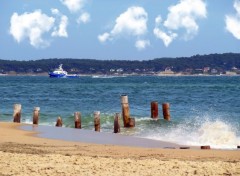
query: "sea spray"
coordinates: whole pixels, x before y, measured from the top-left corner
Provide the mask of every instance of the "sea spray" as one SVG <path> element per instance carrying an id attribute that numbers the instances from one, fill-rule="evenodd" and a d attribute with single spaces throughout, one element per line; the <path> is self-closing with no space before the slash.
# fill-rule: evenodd
<path id="1" fill-rule="evenodd" d="M 174 125 L 170 126 L 167 128 L 164 127 L 160 129 L 156 129 L 154 133 L 152 132 L 145 135 L 143 134 L 142 133 L 141 137 L 170 142 L 176 143 L 182 145 L 190 145 L 194 146 L 209 145 L 213 148 L 220 149 L 236 149 L 236 146 L 239 145 L 240 141 L 240 137 L 238 135 L 237 137 L 236 128 L 231 125 L 219 120 L 212 121 L 206 120 L 206 121 L 202 123 L 196 122 L 197 123 L 191 125 L 181 124 Z"/>
<path id="2" fill-rule="evenodd" d="M 214 122 L 207 122 L 203 124 L 202 125 L 198 130 L 197 134 L 198 136 L 198 143 L 202 145 L 211 145 L 211 147 L 216 148 L 236 148 L 236 147 L 239 143 L 240 142 L 233 127 L 232 126 L 221 121 L 216 121 Z"/>

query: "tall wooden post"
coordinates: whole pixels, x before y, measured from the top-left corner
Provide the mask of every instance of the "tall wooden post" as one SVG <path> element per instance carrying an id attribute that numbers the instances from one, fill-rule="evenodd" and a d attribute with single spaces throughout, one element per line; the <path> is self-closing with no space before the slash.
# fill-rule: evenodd
<path id="1" fill-rule="evenodd" d="M 95 131 L 96 131 L 100 132 L 100 111 L 96 111 L 95 113 L 94 111 L 94 121 Z"/>
<path id="2" fill-rule="evenodd" d="M 21 104 L 14 104 L 14 105 L 13 109 L 14 107 L 13 118 L 13 122 L 20 123 L 21 121 Z"/>
<path id="3" fill-rule="evenodd" d="M 80 112 L 76 112 L 74 113 L 75 121 L 75 128 L 77 128 L 81 129 L 81 113 Z"/>
<path id="4" fill-rule="evenodd" d="M 115 114 L 114 123 L 114 133 L 120 133 L 120 129 L 119 118 L 120 114 L 118 113 Z"/>
<path id="5" fill-rule="evenodd" d="M 168 103 L 163 103 L 162 106 L 163 116 L 165 120 L 170 121 L 170 111 L 169 113 L 170 104 Z"/>
<path id="6" fill-rule="evenodd" d="M 122 95 L 121 97 L 122 111 L 122 115 L 124 126 L 124 127 L 128 127 L 130 116 L 129 111 L 128 96 L 126 95 Z"/>
<path id="7" fill-rule="evenodd" d="M 39 115 L 40 107 L 35 107 L 33 113 L 33 124 L 39 125 L 38 124 L 39 120 Z"/>
<path id="8" fill-rule="evenodd" d="M 62 127 L 62 123 L 63 125 L 62 120 L 60 116 L 57 118 L 56 125 L 56 127 Z"/>
<path id="9" fill-rule="evenodd" d="M 158 118 L 158 102 L 157 101 L 153 101 L 152 103 L 151 101 L 151 118 L 156 119 Z"/>

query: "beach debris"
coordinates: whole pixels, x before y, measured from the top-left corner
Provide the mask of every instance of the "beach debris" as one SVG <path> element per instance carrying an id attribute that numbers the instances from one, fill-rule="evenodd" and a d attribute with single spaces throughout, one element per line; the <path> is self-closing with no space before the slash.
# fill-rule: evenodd
<path id="1" fill-rule="evenodd" d="M 165 120 L 170 121 L 170 113 L 169 108 L 170 110 L 170 104 L 168 103 L 163 103 L 162 106 L 163 116 Z"/>
<path id="2" fill-rule="evenodd" d="M 164 149 L 177 149 L 174 147 L 164 147 Z"/>
<path id="3" fill-rule="evenodd" d="M 62 120 L 60 116 L 57 118 L 56 125 L 54 126 L 58 127 L 62 127 L 62 123 L 63 125 Z"/>
<path id="4" fill-rule="evenodd" d="M 116 113 L 114 119 L 114 133 L 120 133 L 120 126 L 119 122 L 120 114 L 118 113 Z"/>
<path id="5" fill-rule="evenodd" d="M 180 147 L 180 149 L 190 149 L 190 147 L 189 147 L 183 146 L 185 147 Z"/>
<path id="6" fill-rule="evenodd" d="M 134 118 L 130 118 L 129 108 L 128 97 L 127 95 L 122 95 L 121 97 L 122 111 L 122 115 L 124 126 L 125 127 L 135 127 L 135 120 Z"/>
<path id="7" fill-rule="evenodd" d="M 152 101 L 151 104 L 151 118 L 156 119 L 158 118 L 158 102 L 156 101 Z"/>
<path id="8" fill-rule="evenodd" d="M 14 107 L 13 118 L 13 122 L 20 123 L 21 121 L 21 104 L 14 104 L 13 109 Z"/>
<path id="9" fill-rule="evenodd" d="M 80 112 L 76 112 L 74 113 L 75 123 L 75 128 L 81 129 L 81 113 Z"/>
<path id="10" fill-rule="evenodd" d="M 33 124 L 34 124 L 38 125 L 39 119 L 39 115 L 40 107 L 34 107 L 33 114 Z"/>
<path id="11" fill-rule="evenodd" d="M 94 114 L 94 121 L 95 131 L 100 132 L 100 111 L 95 111 Z"/>
<path id="12" fill-rule="evenodd" d="M 199 147 L 202 149 L 210 149 L 212 148 L 208 145 L 204 146 Z"/>

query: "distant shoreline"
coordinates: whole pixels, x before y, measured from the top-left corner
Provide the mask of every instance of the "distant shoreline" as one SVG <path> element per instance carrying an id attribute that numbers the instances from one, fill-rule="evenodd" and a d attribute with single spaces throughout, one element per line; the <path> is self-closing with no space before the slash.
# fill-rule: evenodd
<path id="1" fill-rule="evenodd" d="M 231 76 L 229 77 L 236 76 L 240 76 L 240 74 L 233 75 L 231 74 L 223 74 L 219 75 L 209 74 L 185 74 L 178 73 L 174 74 L 118 74 L 120 75 L 112 74 L 79 74 L 79 77 L 99 77 L 97 76 L 101 77 L 105 76 L 106 77 L 117 77 L 134 76 L 149 76 L 166 77 L 182 77 L 193 76 L 197 77 L 212 76 L 228 76 L 226 77 Z M 43 76 L 47 77 L 49 76 L 48 73 L 33 74 L 31 73 L 24 74 L 22 73 L 18 73 L 14 74 L 0 74 L 0 76 L 10 76 L 8 77 L 15 76 Z"/>

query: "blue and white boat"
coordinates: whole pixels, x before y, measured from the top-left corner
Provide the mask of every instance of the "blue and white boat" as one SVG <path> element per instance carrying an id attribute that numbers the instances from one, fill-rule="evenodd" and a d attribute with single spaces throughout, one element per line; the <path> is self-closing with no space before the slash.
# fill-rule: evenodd
<path id="1" fill-rule="evenodd" d="M 52 72 L 49 72 L 49 77 L 54 78 L 75 78 L 79 76 L 75 74 L 68 74 L 67 71 L 63 70 L 62 65 L 61 63 L 59 66 L 60 67 L 56 69 Z"/>

